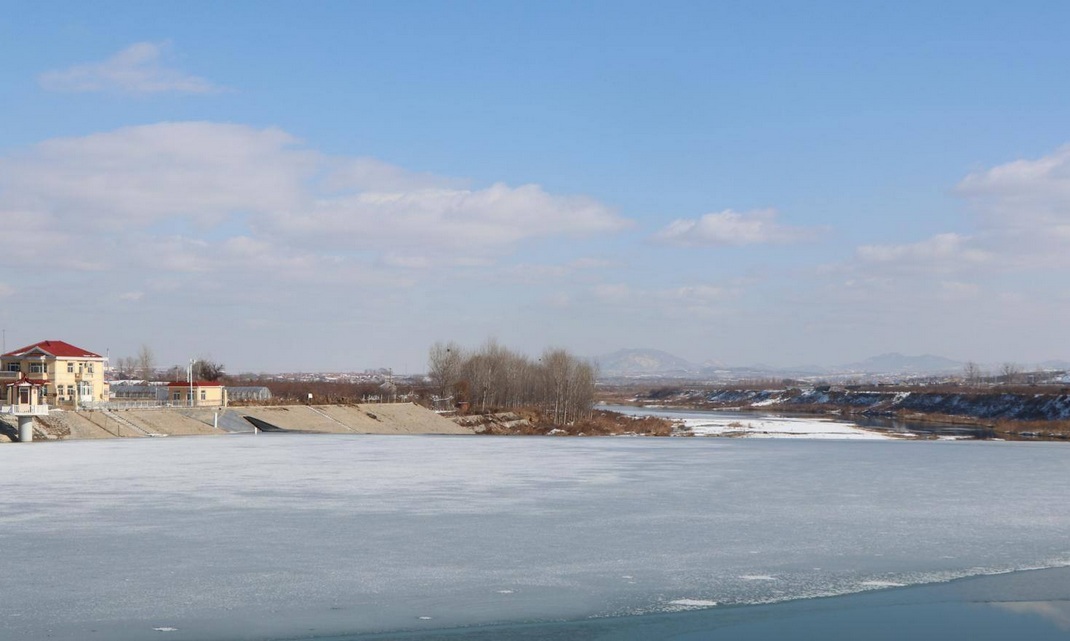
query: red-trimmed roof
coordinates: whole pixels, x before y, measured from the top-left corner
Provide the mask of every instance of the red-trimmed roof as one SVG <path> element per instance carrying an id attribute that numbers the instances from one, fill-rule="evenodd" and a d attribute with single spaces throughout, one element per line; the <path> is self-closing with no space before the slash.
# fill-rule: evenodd
<path id="1" fill-rule="evenodd" d="M 19 357 L 35 350 L 38 350 L 55 357 L 68 358 L 103 358 L 100 355 L 62 341 L 52 340 L 46 340 L 3 354 L 3 357 Z"/>
<path id="2" fill-rule="evenodd" d="M 47 381 L 24 379 L 20 379 L 20 380 L 6 384 L 7 387 L 14 386 L 43 386 L 47 384 Z"/>
<path id="3" fill-rule="evenodd" d="M 193 381 L 193 387 L 219 387 L 223 385 L 217 381 Z M 174 387 L 188 387 L 191 385 L 186 381 L 182 381 L 178 382 L 170 382 L 168 385 L 169 388 Z"/>

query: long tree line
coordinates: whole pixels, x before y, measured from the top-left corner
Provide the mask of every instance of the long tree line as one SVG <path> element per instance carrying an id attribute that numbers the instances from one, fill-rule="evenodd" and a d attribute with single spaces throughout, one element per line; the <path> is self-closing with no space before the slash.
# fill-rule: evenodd
<path id="1" fill-rule="evenodd" d="M 590 418 L 594 400 L 596 371 L 592 365 L 562 349 L 547 349 L 538 360 L 512 351 L 490 339 L 476 350 L 467 350 L 455 342 L 435 343 L 429 350 L 428 374 L 437 394 L 442 397 L 452 396 L 459 401 L 466 401 L 483 411 L 498 409 L 538 408 L 554 423 L 563 424 Z"/>

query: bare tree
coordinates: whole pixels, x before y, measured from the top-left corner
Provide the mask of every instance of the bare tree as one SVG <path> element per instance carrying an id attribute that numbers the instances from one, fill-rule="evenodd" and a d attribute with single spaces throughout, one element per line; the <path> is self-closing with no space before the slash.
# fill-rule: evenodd
<path id="1" fill-rule="evenodd" d="M 1017 364 L 1010 362 L 1005 362 L 1001 367 L 1001 375 L 1003 382 L 1010 384 L 1017 383 L 1021 376 L 1021 369 Z"/>
<path id="2" fill-rule="evenodd" d="M 567 424 L 576 420 L 589 417 L 593 403 L 595 384 L 595 370 L 591 365 L 573 356 L 563 349 L 552 349 L 545 351 L 540 361 L 543 384 L 542 402 L 546 410 L 552 413 L 554 423 Z"/>
<path id="3" fill-rule="evenodd" d="M 967 384 L 973 386 L 979 385 L 981 379 L 983 375 L 981 368 L 976 362 L 970 361 L 965 364 L 963 374 L 964 372 L 964 378 Z"/>
<path id="4" fill-rule="evenodd" d="M 121 357 L 116 360 L 116 365 L 115 367 L 117 375 L 120 379 L 130 379 L 135 377 L 138 369 L 136 359 L 132 357 Z"/>
<path id="5" fill-rule="evenodd" d="M 453 389 L 484 411 L 497 408 L 515 408 L 529 407 L 541 409 L 554 423 L 565 424 L 590 417 L 593 405 L 596 374 L 592 365 L 573 356 L 563 349 L 548 349 L 537 362 L 524 355 L 515 353 L 501 346 L 494 340 L 489 340 L 475 352 L 463 352 L 454 342 L 448 347 L 438 343 L 432 347 L 429 357 L 430 377 L 438 390 Z M 451 373 L 456 363 L 456 374 Z"/>
<path id="6" fill-rule="evenodd" d="M 146 344 L 142 344 L 135 358 L 138 374 L 141 379 L 150 380 L 155 376 L 156 359 L 153 350 Z"/>
<path id="7" fill-rule="evenodd" d="M 225 365 L 207 358 L 195 360 L 193 367 L 193 376 L 196 380 L 207 381 L 218 381 L 224 374 Z"/>
<path id="8" fill-rule="evenodd" d="M 447 343 L 436 342 L 429 351 L 428 368 L 428 375 L 437 395 L 441 397 L 446 397 L 452 394 L 455 386 L 460 377 L 464 356 L 462 349 L 456 342 L 452 341 Z"/>

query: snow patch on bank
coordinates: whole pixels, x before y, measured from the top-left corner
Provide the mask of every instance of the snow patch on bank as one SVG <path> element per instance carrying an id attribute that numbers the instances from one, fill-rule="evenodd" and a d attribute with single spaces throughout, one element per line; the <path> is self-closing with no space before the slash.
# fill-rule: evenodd
<path id="1" fill-rule="evenodd" d="M 682 418 L 682 423 L 689 431 L 698 436 L 726 436 L 748 438 L 788 438 L 889 440 L 894 437 L 861 428 L 853 424 L 818 418 L 796 418 L 780 417 L 748 419 L 741 420 L 735 417 Z"/>

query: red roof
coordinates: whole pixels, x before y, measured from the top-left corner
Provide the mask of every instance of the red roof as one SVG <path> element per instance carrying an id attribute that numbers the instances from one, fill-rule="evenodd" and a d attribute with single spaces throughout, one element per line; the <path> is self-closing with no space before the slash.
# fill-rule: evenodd
<path id="1" fill-rule="evenodd" d="M 3 354 L 3 357 L 19 357 L 36 350 L 43 352 L 48 355 L 65 358 L 103 358 L 100 355 L 62 341 L 50 340 L 46 340 Z"/>

